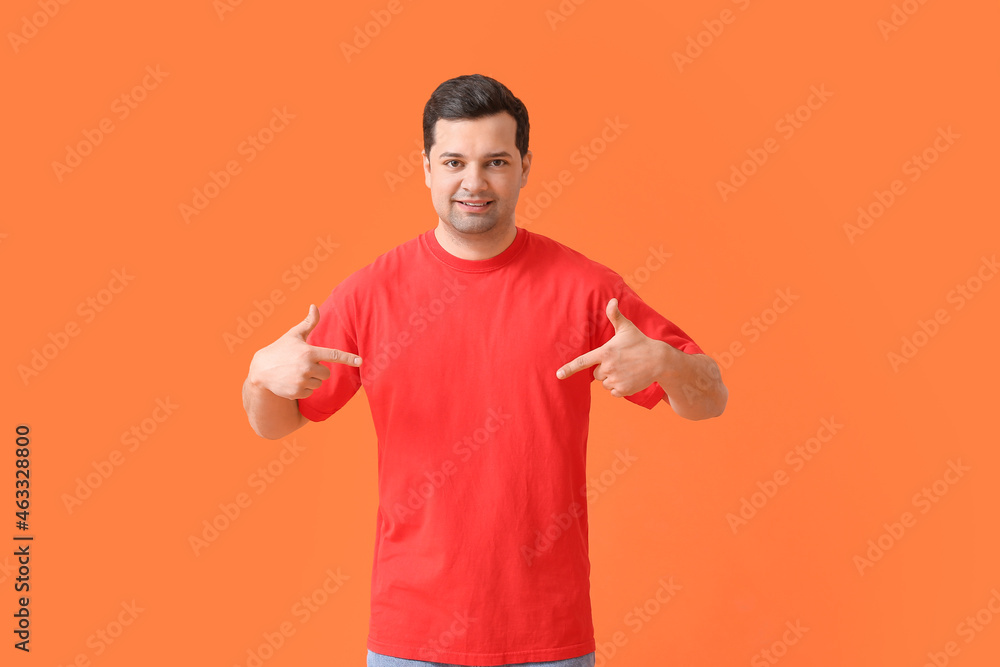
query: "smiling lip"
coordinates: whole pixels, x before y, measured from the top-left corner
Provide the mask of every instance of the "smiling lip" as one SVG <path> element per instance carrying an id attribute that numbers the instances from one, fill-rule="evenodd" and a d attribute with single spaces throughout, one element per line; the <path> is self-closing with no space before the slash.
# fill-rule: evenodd
<path id="1" fill-rule="evenodd" d="M 488 209 L 493 200 L 455 200 L 463 210 L 472 211 L 479 211 Z M 487 204 L 484 206 L 469 206 L 468 203 L 475 204 Z"/>

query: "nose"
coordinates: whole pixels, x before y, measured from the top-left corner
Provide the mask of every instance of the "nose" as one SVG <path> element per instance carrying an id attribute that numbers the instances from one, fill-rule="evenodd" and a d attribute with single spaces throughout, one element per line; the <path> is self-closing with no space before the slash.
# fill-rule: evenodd
<path id="1" fill-rule="evenodd" d="M 462 184 L 464 188 L 471 193 L 474 193 L 486 189 L 487 185 L 486 179 L 482 167 L 475 165 L 470 165 L 466 170 L 463 179 Z"/>

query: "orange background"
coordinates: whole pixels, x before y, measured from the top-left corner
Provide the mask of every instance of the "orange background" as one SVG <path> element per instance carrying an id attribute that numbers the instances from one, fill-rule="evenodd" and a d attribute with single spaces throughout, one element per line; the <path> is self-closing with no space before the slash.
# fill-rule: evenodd
<path id="1" fill-rule="evenodd" d="M 596 481 L 626 449 L 638 459 L 591 504 L 592 587 L 599 666 L 765 664 L 761 650 L 783 652 L 780 665 L 922 665 L 955 641 L 954 666 L 996 665 L 1000 654 L 1000 617 L 971 635 L 959 626 L 986 606 L 1000 582 L 995 514 L 1000 496 L 1000 466 L 995 423 L 999 280 L 988 280 L 960 309 L 952 293 L 997 252 L 997 8 L 992 2 L 904 3 L 914 13 L 884 36 L 894 3 L 708 2 L 420 2 L 345 4 L 243 2 L 220 15 L 211 0 L 170 3 L 68 2 L 34 31 L 24 26 L 46 1 L 14 0 L 3 5 L 4 205 L 0 244 L 4 289 L 4 469 L 12 470 L 15 425 L 32 427 L 32 652 L 12 649 L 13 556 L 0 557 L 3 664 L 112 665 L 243 665 L 284 622 L 295 630 L 263 665 L 364 665 L 376 501 L 376 440 L 363 390 L 335 417 L 289 436 L 303 449 L 260 494 L 250 480 L 284 445 L 256 437 L 241 406 L 241 387 L 252 355 L 302 319 L 345 276 L 438 222 L 419 172 L 388 184 L 421 138 L 422 107 L 437 84 L 458 74 L 485 73 L 505 83 L 529 108 L 534 162 L 518 207 L 519 225 L 555 239 L 626 275 L 643 299 L 686 331 L 721 364 L 731 398 L 724 416 L 699 423 L 680 419 L 664 404 L 650 412 L 612 397 L 595 381 L 588 469 Z M 898 178 L 906 189 L 853 244 L 843 229 Z M 724 202 L 717 185 L 771 137 L 778 149 Z M 726 518 L 781 469 L 789 478 L 735 534 Z M 241 171 L 188 223 L 179 211 L 232 159 Z M 52 166 L 105 119 L 114 127 L 61 181 Z M 243 492 L 253 501 L 197 554 L 189 541 Z M 251 162 L 238 148 L 266 126 L 276 106 L 295 116 Z M 785 457 L 816 434 L 824 417 L 844 425 L 799 471 Z M 915 182 L 903 169 L 949 126 L 958 137 Z M 350 577 L 304 623 L 294 606 L 322 587 L 328 569 Z M 237 345 L 224 338 L 276 289 L 283 300 Z M 941 308 L 948 320 L 896 369 L 889 360 Z M 314 253 L 320 236 L 340 246 L 298 285 L 282 278 Z M 67 508 L 66 498 L 118 450 L 120 464 L 86 498 Z M 934 504 L 913 497 L 945 476 L 951 460 L 969 468 Z M 121 101 L 157 65 L 165 75 L 123 119 Z M 349 61 L 341 50 L 374 16 L 392 17 Z M 609 117 L 628 126 L 584 166 L 580 147 L 597 142 Z M 1 488 L 4 542 L 13 546 L 13 474 Z M 763 330 L 755 325 L 784 288 L 800 297 Z M 552 201 L 538 197 L 563 169 L 574 179 Z M 906 512 L 916 519 L 890 547 L 885 530 Z M 856 562 L 881 535 L 886 551 L 860 573 Z M 18 371 L 46 348 L 52 358 L 25 382 Z M 680 69 L 674 57 L 699 36 L 706 47 Z M 682 588 L 664 606 L 650 601 L 669 577 Z M 775 124 L 797 109 L 804 120 L 789 138 Z M 145 423 L 150 432 L 132 452 L 121 435 Z M 782 645 L 786 622 L 809 628 L 795 643 Z M 810 86 L 825 87 L 832 97 L 808 110 Z M 639 271 L 660 247 L 671 256 L 655 271 Z M 158 399 L 178 405 L 162 423 L 154 421 Z M 637 630 L 631 611 L 648 603 L 652 612 Z M 523 217 L 529 202 L 549 204 L 531 219 Z M 133 277 L 122 290 L 111 278 L 122 269 Z M 88 320 L 87 298 L 107 300 Z M 744 353 L 722 363 L 734 342 Z M 78 334 L 53 343 L 74 322 Z M 109 645 L 96 634 L 122 631 Z"/>

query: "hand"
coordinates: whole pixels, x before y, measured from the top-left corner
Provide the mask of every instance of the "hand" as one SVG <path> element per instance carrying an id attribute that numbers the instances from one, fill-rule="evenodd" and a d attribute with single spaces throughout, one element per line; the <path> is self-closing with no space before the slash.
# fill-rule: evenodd
<path id="1" fill-rule="evenodd" d="M 289 399 L 306 398 L 331 375 L 331 370 L 320 361 L 340 363 L 359 367 L 362 361 L 356 355 L 338 350 L 310 345 L 305 340 L 318 323 L 320 318 L 318 308 L 311 303 L 307 318 L 289 330 L 273 343 L 255 352 L 250 366 L 249 379 L 252 384 L 265 388 L 278 396 Z"/>
<path id="2" fill-rule="evenodd" d="M 661 370 L 653 362 L 660 359 L 664 351 L 662 346 L 671 347 L 664 342 L 647 337 L 619 311 L 617 298 L 611 298 L 605 311 L 615 330 L 614 336 L 603 345 L 580 356 L 560 368 L 557 372 L 557 377 L 564 379 L 583 369 L 596 365 L 593 375 L 614 397 L 624 397 L 645 389 L 655 381 Z"/>

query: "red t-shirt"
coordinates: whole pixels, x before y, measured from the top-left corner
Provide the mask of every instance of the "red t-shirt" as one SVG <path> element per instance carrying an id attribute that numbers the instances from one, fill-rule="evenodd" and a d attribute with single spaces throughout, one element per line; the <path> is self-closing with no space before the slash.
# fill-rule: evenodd
<path id="1" fill-rule="evenodd" d="M 605 311 L 611 297 L 619 298 L 619 310 L 645 334 L 689 353 L 702 353 L 689 336 L 642 301 L 616 272 L 549 238 L 519 227 L 511 246 L 487 260 L 462 260 L 443 250 L 432 229 L 388 251 L 343 280 L 320 307 L 321 320 L 306 340 L 311 344 L 359 354 L 361 368 L 331 363 L 332 376 L 297 405 L 304 416 L 318 422 L 335 413 L 364 385 L 378 438 L 378 507 L 367 648 L 377 653 L 408 659 L 483 666 L 562 660 L 595 651 L 589 581 L 586 458 L 593 367 L 561 380 L 555 376 L 558 367 L 610 340 L 615 331 Z M 624 398 L 647 409 L 658 405 L 665 392 L 657 383 Z"/>

